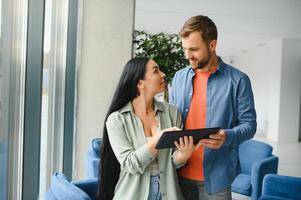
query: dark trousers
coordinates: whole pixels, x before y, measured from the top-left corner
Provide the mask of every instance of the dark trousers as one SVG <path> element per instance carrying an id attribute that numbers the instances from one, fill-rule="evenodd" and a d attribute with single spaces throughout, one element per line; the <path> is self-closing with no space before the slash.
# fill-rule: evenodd
<path id="1" fill-rule="evenodd" d="M 222 191 L 212 194 L 206 194 L 205 190 L 204 183 L 203 181 L 197 181 L 189 179 L 183 178 L 184 177 L 179 177 L 179 183 L 184 199 L 189 200 L 232 200 L 231 189 L 231 187 L 227 188 Z"/>

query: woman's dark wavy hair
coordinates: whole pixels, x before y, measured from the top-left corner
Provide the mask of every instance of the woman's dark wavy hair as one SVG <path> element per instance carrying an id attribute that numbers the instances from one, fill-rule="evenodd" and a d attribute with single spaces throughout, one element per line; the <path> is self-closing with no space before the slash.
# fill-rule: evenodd
<path id="1" fill-rule="evenodd" d="M 133 58 L 128 61 L 124 68 L 122 73 L 118 84 L 116 89 L 114 93 L 113 99 L 110 106 L 105 118 L 103 131 L 102 146 L 100 151 L 101 159 L 99 167 L 98 184 L 98 189 L 97 200 L 109 200 L 113 199 L 115 187 L 119 179 L 120 169 L 120 164 L 117 159 L 113 151 L 109 141 L 108 134 L 106 126 L 106 122 L 109 115 L 125 106 L 128 102 L 132 100 L 139 95 L 137 84 L 138 86 L 138 81 L 144 79 L 145 74 L 146 70 L 146 65 L 149 60 L 148 58 Z"/>

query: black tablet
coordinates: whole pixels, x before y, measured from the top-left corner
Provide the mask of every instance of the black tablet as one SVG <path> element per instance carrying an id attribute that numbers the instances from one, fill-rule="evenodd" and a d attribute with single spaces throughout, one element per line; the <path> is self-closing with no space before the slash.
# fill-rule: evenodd
<path id="1" fill-rule="evenodd" d="M 188 136 L 192 136 L 194 141 L 194 144 L 196 144 L 200 141 L 199 140 L 206 138 L 209 138 L 209 135 L 217 133 L 220 129 L 220 127 L 213 127 L 213 128 L 193 129 L 183 130 L 173 131 L 169 131 L 163 132 L 160 138 L 159 139 L 157 144 L 155 148 L 157 149 L 168 148 L 174 148 L 175 146 L 174 142 L 179 140 L 180 137 Z"/>

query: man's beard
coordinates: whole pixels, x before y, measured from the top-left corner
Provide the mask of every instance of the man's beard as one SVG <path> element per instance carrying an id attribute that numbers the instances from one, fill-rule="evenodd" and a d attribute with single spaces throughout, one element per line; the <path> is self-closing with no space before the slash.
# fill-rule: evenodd
<path id="1" fill-rule="evenodd" d="M 206 60 L 203 59 L 202 61 L 198 61 L 198 69 L 201 69 L 205 67 L 209 62 L 211 58 L 211 54 L 210 52 Z"/>
<path id="2" fill-rule="evenodd" d="M 210 48 L 208 43 L 206 47 L 207 47 L 206 51 L 207 49 L 207 58 L 201 59 L 203 60 L 198 61 L 197 65 L 197 69 L 203 69 L 209 62 L 211 58 L 212 54 L 210 51 Z"/>

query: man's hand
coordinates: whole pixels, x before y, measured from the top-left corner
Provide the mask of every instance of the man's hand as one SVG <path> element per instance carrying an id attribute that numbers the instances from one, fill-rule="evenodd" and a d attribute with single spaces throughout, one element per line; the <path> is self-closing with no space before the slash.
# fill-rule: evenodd
<path id="1" fill-rule="evenodd" d="M 224 130 L 220 130 L 219 132 L 215 134 L 211 134 L 209 137 L 211 138 L 209 139 L 203 139 L 201 140 L 201 144 L 202 144 L 206 147 L 213 149 L 219 149 L 224 143 L 226 139 L 226 134 Z"/>

